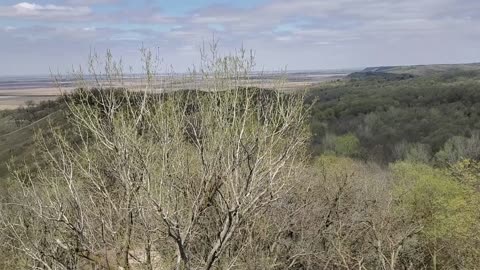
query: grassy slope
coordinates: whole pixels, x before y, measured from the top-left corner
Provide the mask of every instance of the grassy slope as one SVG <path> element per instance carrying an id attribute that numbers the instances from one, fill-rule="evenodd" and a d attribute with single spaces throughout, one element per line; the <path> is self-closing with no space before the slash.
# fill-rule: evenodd
<path id="1" fill-rule="evenodd" d="M 63 122 L 64 116 L 62 109 L 61 103 L 51 103 L 48 108 L 39 106 L 30 109 L 36 113 L 28 120 L 21 121 L 21 125 L 17 125 L 15 119 L 19 119 L 23 118 L 23 112 L 20 110 L 0 111 L 0 182 L 9 177 L 8 165 L 11 161 L 14 165 L 20 166 L 24 162 L 28 164 L 32 162 L 30 153 L 32 153 L 34 149 L 34 136 L 36 131 L 40 130 L 45 130 L 49 128 L 51 123 L 57 124 Z"/>

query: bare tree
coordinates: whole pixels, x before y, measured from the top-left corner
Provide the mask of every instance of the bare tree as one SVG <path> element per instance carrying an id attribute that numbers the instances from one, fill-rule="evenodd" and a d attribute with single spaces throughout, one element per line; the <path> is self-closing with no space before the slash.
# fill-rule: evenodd
<path id="1" fill-rule="evenodd" d="M 221 58 L 214 43 L 209 52 L 203 50 L 201 67 L 185 79 L 194 90 L 182 91 L 168 87 L 177 83 L 162 81 L 154 71 L 156 63 L 148 51 L 143 51 L 146 75 L 140 84 L 142 88 L 128 91 L 121 63 L 115 62 L 108 52 L 103 72 L 98 71 L 98 57 L 94 56 L 89 67 L 90 77 L 80 80 L 80 89 L 66 97 L 74 136 L 66 136 L 62 130 L 53 130 L 50 136 L 39 136 L 40 153 L 38 158 L 48 160 L 47 166 L 38 166 L 31 171 L 16 171 L 15 176 L 21 188 L 14 201 L 4 204 L 4 212 L 13 209 L 19 214 L 1 218 L 8 247 L 22 252 L 32 268 L 45 269 L 70 269 L 90 267 L 94 269 L 210 269 L 232 265 L 244 249 L 242 241 L 237 241 L 262 213 L 280 198 L 304 164 L 304 147 L 308 137 L 305 122 L 308 112 L 303 106 L 303 97 L 299 95 L 287 95 L 274 90 L 262 90 L 248 86 L 254 65 L 253 56 L 244 50 Z M 86 78 L 80 71 L 79 78 Z"/>
<path id="2" fill-rule="evenodd" d="M 255 227 L 254 244 L 250 248 L 254 249 L 252 257 L 261 258 L 260 253 L 269 261 L 263 262 L 256 259 L 255 264 L 266 264 L 266 269 L 380 269 L 384 270 L 407 269 L 413 256 L 406 258 L 405 254 L 412 250 L 411 242 L 420 228 L 407 222 L 395 213 L 395 203 L 392 191 L 392 182 L 387 171 L 375 164 L 358 161 L 343 157 L 323 156 L 313 162 L 295 182 L 294 188 L 282 199 L 276 202 L 260 224 Z"/>

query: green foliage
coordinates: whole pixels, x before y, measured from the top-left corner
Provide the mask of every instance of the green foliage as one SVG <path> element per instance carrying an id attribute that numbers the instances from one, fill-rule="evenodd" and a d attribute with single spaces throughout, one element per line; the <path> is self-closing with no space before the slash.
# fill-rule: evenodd
<path id="1" fill-rule="evenodd" d="M 367 153 L 367 158 L 386 163 L 396 160 L 394 152 L 395 146 L 403 141 L 413 144 L 419 143 L 427 146 L 434 153 L 438 152 L 451 137 L 458 136 L 469 136 L 474 130 L 480 130 L 480 84 L 478 72 L 470 73 L 453 73 L 424 77 L 417 77 L 410 79 L 393 80 L 379 79 L 355 79 L 321 85 L 311 90 L 307 103 L 315 101 L 313 110 L 311 127 L 313 136 L 313 148 L 316 154 L 321 154 L 323 138 L 329 133 L 340 135 L 352 133 L 359 139 L 361 148 Z"/>
<path id="2" fill-rule="evenodd" d="M 477 207 L 480 197 L 470 187 L 457 181 L 442 170 L 432 168 L 427 165 L 404 162 L 400 162 L 391 166 L 397 184 L 395 190 L 398 202 L 398 212 L 406 220 L 417 223 L 422 227 L 421 233 L 423 247 L 437 264 L 446 269 L 459 268 L 470 268 L 477 262 L 480 251 L 478 233 L 478 224 L 479 212 Z"/>
<path id="3" fill-rule="evenodd" d="M 360 143 L 357 137 L 353 134 L 347 134 L 345 135 L 339 136 L 334 138 L 334 144 L 333 149 L 336 154 L 343 156 L 356 156 L 359 154 L 360 150 Z"/>
<path id="4" fill-rule="evenodd" d="M 464 159 L 451 165 L 448 170 L 449 174 L 453 177 L 459 182 L 468 186 L 469 186 L 478 192 L 480 192 L 480 161 L 468 159 Z"/>
<path id="5" fill-rule="evenodd" d="M 64 130 L 68 130 L 67 125 L 65 109 L 65 105 L 62 99 L 52 101 L 44 101 L 34 105 L 32 104 L 26 107 L 21 107 L 17 109 L 5 111 L 0 115 L 0 180 L 4 186 L 9 175 L 7 165 L 9 164 L 15 167 L 23 167 L 23 163 L 31 164 L 35 162 L 32 158 L 32 153 L 35 151 L 34 136 L 37 130 L 48 130 L 52 127 L 62 126 Z"/>
<path id="6" fill-rule="evenodd" d="M 414 76 L 418 76 L 437 75 L 443 77 L 457 76 L 463 74 L 466 76 L 473 76 L 479 72 L 480 68 L 480 64 L 476 63 L 472 63 L 468 64 L 445 64 L 423 65 L 401 66 L 387 66 L 366 68 L 364 72 L 384 73 L 391 74 L 409 74 Z"/>

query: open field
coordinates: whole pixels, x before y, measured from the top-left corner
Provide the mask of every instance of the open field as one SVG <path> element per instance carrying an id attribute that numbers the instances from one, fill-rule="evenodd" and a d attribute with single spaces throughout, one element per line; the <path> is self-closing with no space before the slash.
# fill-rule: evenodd
<path id="1" fill-rule="evenodd" d="M 51 100 L 56 98 L 59 94 L 43 94 L 42 91 L 50 91 L 50 89 L 38 89 L 39 93 L 34 90 L 29 90 L 28 93 L 16 92 L 12 92 L 4 94 L 0 94 L 0 110 L 7 109 L 13 109 L 23 105 L 27 102 L 32 101 L 36 103 L 45 100 Z"/>
<path id="2" fill-rule="evenodd" d="M 56 98 L 63 92 L 71 92 L 75 87 L 75 82 L 68 80 L 63 81 L 61 87 L 56 86 L 52 79 L 44 77 L 18 77 L 14 78 L 0 78 L 0 110 L 5 109 L 13 109 L 25 104 L 25 102 L 30 101 L 37 103 L 43 100 L 51 100 Z M 280 87 L 285 91 L 291 91 L 299 89 L 303 89 L 312 85 L 327 81 L 331 81 L 344 78 L 350 71 L 311 71 L 307 72 L 291 72 L 283 74 L 278 73 L 264 74 L 259 75 L 255 74 L 244 85 L 255 86 L 266 88 L 271 88 L 276 87 L 277 79 L 284 79 Z M 157 79 L 154 87 L 155 91 L 162 91 L 166 88 L 173 90 L 194 88 L 199 86 L 194 80 L 187 80 L 180 76 L 167 78 L 162 76 Z M 144 89 L 145 83 L 142 79 L 134 78 L 129 78 L 122 84 L 133 89 Z M 168 81 L 168 86 L 165 86 L 165 81 Z"/>

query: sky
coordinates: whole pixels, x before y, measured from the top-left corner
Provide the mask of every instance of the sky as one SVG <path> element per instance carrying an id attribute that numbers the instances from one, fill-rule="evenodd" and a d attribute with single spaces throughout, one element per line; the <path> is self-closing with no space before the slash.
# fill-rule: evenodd
<path id="1" fill-rule="evenodd" d="M 87 63 L 89 52 L 95 51 L 102 55 L 109 48 L 115 57 L 121 58 L 126 65 L 138 68 L 141 58 L 140 47 L 149 48 L 158 53 L 166 67 L 171 65 L 175 71 L 181 72 L 199 62 L 199 46 L 215 37 L 224 52 L 232 51 L 242 46 L 255 50 L 257 69 L 268 70 L 310 70 L 364 67 L 368 66 L 480 62 L 480 0 L 235 0 L 139 0 L 135 1 L 117 0 L 33 0 L 26 2 L 15 0 L 0 0 L 0 75 L 50 74 L 50 70 L 62 73 Z"/>

